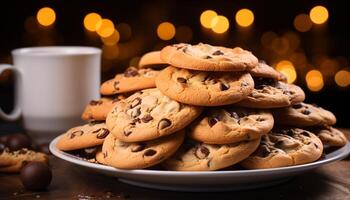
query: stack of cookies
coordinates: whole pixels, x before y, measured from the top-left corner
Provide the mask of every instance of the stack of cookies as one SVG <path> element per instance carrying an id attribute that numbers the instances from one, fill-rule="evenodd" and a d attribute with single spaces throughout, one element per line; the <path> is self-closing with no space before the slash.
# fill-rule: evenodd
<path id="1" fill-rule="evenodd" d="M 286 77 L 255 57 L 251 52 L 238 48 L 225 48 L 201 43 L 196 45 L 184 44 L 177 44 L 166 47 L 159 52 L 151 52 L 142 56 L 138 68 L 130 67 L 123 74 L 119 74 L 102 84 L 101 93 L 104 97 L 99 100 L 91 101 L 81 117 L 90 123 L 72 129 L 63 134 L 57 144 L 59 149 L 83 156 L 90 155 L 86 160 L 124 169 L 142 169 L 157 165 L 168 170 L 194 171 L 219 170 L 238 164 L 248 169 L 283 167 L 313 162 L 320 158 L 325 147 L 346 145 L 347 140 L 339 130 L 331 127 L 337 120 L 332 113 L 314 105 L 303 103 L 306 96 L 300 87 L 286 82 Z"/>

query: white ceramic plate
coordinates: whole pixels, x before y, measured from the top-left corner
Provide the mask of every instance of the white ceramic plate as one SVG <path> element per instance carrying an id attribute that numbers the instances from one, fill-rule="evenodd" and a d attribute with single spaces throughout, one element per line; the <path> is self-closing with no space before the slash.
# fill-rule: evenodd
<path id="1" fill-rule="evenodd" d="M 108 166 L 88 162 L 70 154 L 64 152 L 57 149 L 56 145 L 58 138 L 55 138 L 50 144 L 50 151 L 56 156 L 66 161 L 92 170 L 104 174 L 111 176 L 118 177 L 119 181 L 130 184 L 142 187 L 165 190 L 182 191 L 218 191 L 239 190 L 263 187 L 269 186 L 280 183 L 287 180 L 289 178 L 320 166 L 345 158 L 350 152 L 350 144 L 349 144 L 328 154 L 322 159 L 316 162 L 302 165 L 279 168 L 268 169 L 250 170 L 213 171 L 201 172 L 183 172 L 175 171 L 153 170 L 126 170 L 118 169 Z"/>

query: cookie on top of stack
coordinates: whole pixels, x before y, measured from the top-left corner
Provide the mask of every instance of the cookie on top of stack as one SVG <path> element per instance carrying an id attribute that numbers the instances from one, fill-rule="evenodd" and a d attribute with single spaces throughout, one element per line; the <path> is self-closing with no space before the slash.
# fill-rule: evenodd
<path id="1" fill-rule="evenodd" d="M 138 68 L 130 67 L 122 74 L 117 74 L 114 78 L 103 83 L 101 87 L 101 94 L 105 96 L 99 100 L 91 101 L 81 117 L 91 123 L 70 130 L 61 137 L 57 145 L 59 149 L 84 157 L 89 161 L 124 169 L 140 169 L 158 165 L 168 170 L 194 171 L 217 170 L 237 164 L 249 169 L 282 167 L 307 163 L 315 161 L 321 157 L 324 148 L 331 146 L 344 146 L 347 141 L 343 133 L 332 127 L 336 120 L 332 113 L 314 105 L 303 103 L 306 96 L 300 87 L 287 83 L 285 76 L 258 59 L 251 52 L 238 48 L 228 48 L 199 43 L 195 45 L 181 43 L 165 47 L 161 51 L 147 53 L 141 58 Z"/>

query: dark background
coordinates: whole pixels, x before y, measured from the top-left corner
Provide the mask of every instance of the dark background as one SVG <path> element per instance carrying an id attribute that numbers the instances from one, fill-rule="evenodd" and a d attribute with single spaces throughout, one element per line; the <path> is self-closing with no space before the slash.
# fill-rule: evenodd
<path id="1" fill-rule="evenodd" d="M 348 22 L 350 18 L 349 8 L 346 1 L 317 1 L 295 0 L 283 1 L 209 0 L 145 1 L 129 0 L 125 1 L 99 0 L 73 0 L 27 1 L 11 0 L 2 3 L 0 15 L 0 63 L 12 63 L 10 53 L 12 49 L 27 46 L 56 45 L 88 45 L 103 48 L 102 79 L 106 80 L 135 62 L 146 51 L 161 49 L 164 45 L 180 42 L 176 39 L 162 41 L 157 37 L 156 30 L 159 23 L 166 21 L 173 23 L 176 27 L 185 25 L 191 28 L 193 36 L 189 42 L 194 43 L 202 42 L 230 47 L 241 46 L 253 51 L 255 55 L 271 64 L 283 59 L 289 59 L 293 52 L 301 52 L 307 59 L 306 63 L 294 63 L 298 73 L 298 77 L 295 83 L 299 85 L 304 89 L 307 96 L 306 102 L 316 103 L 330 110 L 336 114 L 338 119 L 338 126 L 345 127 L 350 127 L 347 109 L 350 98 L 349 87 L 343 88 L 336 85 L 334 81 L 334 73 L 341 69 L 349 69 L 348 61 L 350 57 L 349 49 L 350 45 L 349 39 L 350 31 Z M 104 47 L 98 36 L 85 30 L 83 24 L 84 16 L 91 12 L 98 12 L 102 17 L 111 19 L 117 26 L 121 23 L 126 23 L 130 25 L 132 32 L 131 37 L 123 38 L 115 47 Z M 295 16 L 301 13 L 308 14 L 311 8 L 317 5 L 323 5 L 329 10 L 329 18 L 327 23 L 321 26 L 314 26 L 309 32 L 301 33 L 294 28 L 293 23 Z M 261 44 L 261 36 L 268 31 L 274 31 L 280 38 L 289 33 L 299 36 L 300 46 L 286 53 L 280 53 L 278 48 L 274 51 Z M 213 10 L 229 19 L 230 27 L 226 34 L 220 35 L 216 34 L 201 27 L 199 20 L 200 14 L 207 9 Z M 7 111 L 12 110 L 13 92 L 13 77 L 9 71 L 0 75 L 0 106 Z M 56 20 L 54 25 L 48 28 L 33 24 L 28 27 L 31 15 L 33 21 L 38 10 L 47 5 L 56 11 Z M 319 69 L 324 75 L 325 85 L 321 91 L 311 92 L 305 84 L 305 73 L 312 68 Z M 240 8 L 248 8 L 254 12 L 255 18 L 254 24 L 245 31 L 234 23 L 234 15 Z M 321 67 L 319 57 L 324 57 L 334 60 L 335 64 Z M 111 58 L 106 54 L 118 50 L 118 56 Z"/>

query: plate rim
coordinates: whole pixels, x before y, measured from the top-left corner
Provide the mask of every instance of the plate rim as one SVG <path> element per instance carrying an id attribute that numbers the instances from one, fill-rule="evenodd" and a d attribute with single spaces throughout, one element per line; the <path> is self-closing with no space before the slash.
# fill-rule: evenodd
<path id="1" fill-rule="evenodd" d="M 213 176 L 238 175 L 245 175 L 247 174 L 252 175 L 264 173 L 266 175 L 270 173 L 272 174 L 285 171 L 292 172 L 303 171 L 325 165 L 343 159 L 350 154 L 350 142 L 348 141 L 346 145 L 330 153 L 331 157 L 327 159 L 320 160 L 315 162 L 299 165 L 284 167 L 264 169 L 237 170 L 217 171 L 172 171 L 162 170 L 134 169 L 130 170 L 124 169 L 120 169 L 96 163 L 92 163 L 78 158 L 72 155 L 60 150 L 56 148 L 56 144 L 60 136 L 58 136 L 50 142 L 49 148 L 51 153 L 55 156 L 61 159 L 71 163 L 89 168 L 94 169 L 102 170 L 110 172 L 128 174 L 132 173 L 134 175 L 149 175 L 182 176 Z"/>

